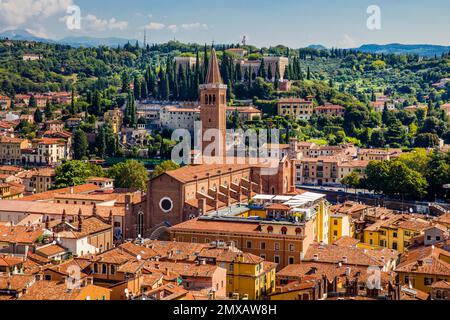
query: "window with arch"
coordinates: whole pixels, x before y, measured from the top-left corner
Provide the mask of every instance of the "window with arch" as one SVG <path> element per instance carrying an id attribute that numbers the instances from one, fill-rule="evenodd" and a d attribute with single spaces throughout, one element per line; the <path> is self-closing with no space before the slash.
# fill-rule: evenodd
<path id="1" fill-rule="evenodd" d="M 114 265 L 111 265 L 110 268 L 110 274 L 113 275 L 116 273 L 116 269 Z"/>
<path id="2" fill-rule="evenodd" d="M 107 274 L 107 265 L 106 264 L 102 264 L 102 274 Z"/>
<path id="3" fill-rule="evenodd" d="M 94 265 L 94 271 L 92 272 L 97 273 L 98 273 L 98 265 L 96 262 Z"/>
<path id="4" fill-rule="evenodd" d="M 281 232 L 283 235 L 286 235 L 288 230 L 286 227 L 282 227 Z"/>
<path id="5" fill-rule="evenodd" d="M 142 236 L 143 236 L 144 232 L 144 213 L 142 212 L 138 212 L 137 217 L 137 233 Z"/>

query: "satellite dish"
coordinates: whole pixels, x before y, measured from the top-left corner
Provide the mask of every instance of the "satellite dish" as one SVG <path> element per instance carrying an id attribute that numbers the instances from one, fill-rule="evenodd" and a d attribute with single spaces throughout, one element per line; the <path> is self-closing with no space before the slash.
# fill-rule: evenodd
<path id="1" fill-rule="evenodd" d="M 141 238 L 141 234 L 138 234 L 137 238 L 138 236 L 139 240 Z"/>
<path id="2" fill-rule="evenodd" d="M 139 262 L 142 258 L 141 255 L 137 255 L 137 259 Z"/>
<path id="3" fill-rule="evenodd" d="M 57 244 L 57 241 L 53 241 L 52 244 L 55 245 Z"/>
<path id="4" fill-rule="evenodd" d="M 91 298 L 92 297 L 88 296 L 87 295 L 86 300 L 91 300 Z"/>
<path id="5" fill-rule="evenodd" d="M 125 288 L 124 290 L 125 294 L 128 294 L 129 292 L 128 288 Z"/>

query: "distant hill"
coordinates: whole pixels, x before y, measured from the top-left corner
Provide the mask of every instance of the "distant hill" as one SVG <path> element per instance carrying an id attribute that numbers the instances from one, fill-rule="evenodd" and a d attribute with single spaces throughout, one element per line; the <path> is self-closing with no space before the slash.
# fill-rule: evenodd
<path id="1" fill-rule="evenodd" d="M 82 37 L 67 37 L 57 41 L 59 43 L 69 45 L 76 47 L 84 46 L 85 47 L 107 46 L 110 47 L 124 46 L 129 42 L 135 44 L 137 40 L 133 39 L 115 38 L 117 37 L 104 38 Z"/>
<path id="2" fill-rule="evenodd" d="M 15 30 L 10 30 L 0 33 L 0 39 L 4 39 L 24 41 L 49 42 L 53 42 L 52 40 L 40 37 L 38 37 L 29 32 L 29 31 L 21 29 L 17 29 Z"/>
<path id="3" fill-rule="evenodd" d="M 382 54 L 380 53 L 391 54 L 416 54 L 420 56 L 426 56 L 428 57 L 436 55 L 440 56 L 442 53 L 446 53 L 450 52 L 450 46 L 431 45 L 423 44 L 412 45 L 398 44 L 392 44 L 381 45 L 373 44 L 369 44 L 363 45 L 355 50 L 365 52 Z"/>
<path id="4" fill-rule="evenodd" d="M 26 41 L 34 41 L 48 43 L 57 43 L 78 47 L 82 46 L 87 47 L 94 47 L 104 45 L 104 46 L 115 47 L 119 45 L 123 46 L 129 42 L 133 44 L 138 40 L 132 39 L 128 39 L 112 37 L 106 38 L 82 37 L 66 37 L 60 40 L 56 40 L 38 37 L 27 31 L 27 30 L 18 29 L 14 30 L 6 31 L 0 34 L 0 39 L 4 39 Z"/>
<path id="5" fill-rule="evenodd" d="M 313 45 L 310 45 L 306 48 L 313 49 L 321 50 L 325 50 L 328 49 L 324 46 L 319 44 L 311 44 Z"/>

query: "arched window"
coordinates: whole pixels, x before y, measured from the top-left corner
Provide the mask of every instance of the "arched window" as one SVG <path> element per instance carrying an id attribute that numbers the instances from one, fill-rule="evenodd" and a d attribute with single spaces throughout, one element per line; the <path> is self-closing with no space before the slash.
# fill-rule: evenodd
<path id="1" fill-rule="evenodd" d="M 138 234 L 142 237 L 144 236 L 144 213 L 142 212 L 138 212 L 137 217 L 137 230 Z"/>
<path id="2" fill-rule="evenodd" d="M 94 265 L 94 273 L 98 273 L 98 265 L 96 262 Z"/>
<path id="3" fill-rule="evenodd" d="M 273 227 L 272 226 L 268 226 L 267 231 L 269 232 L 267 233 L 272 233 L 273 231 Z"/>
<path id="4" fill-rule="evenodd" d="M 110 268 L 110 274 L 113 275 L 115 274 L 116 270 L 114 265 L 111 265 Z"/>
<path id="5" fill-rule="evenodd" d="M 107 265 L 106 264 L 102 264 L 102 274 L 107 274 Z"/>
<path id="6" fill-rule="evenodd" d="M 283 235 L 286 235 L 288 230 L 286 227 L 282 227 L 281 232 Z"/>
<path id="7" fill-rule="evenodd" d="M 296 231 L 296 235 L 301 235 L 302 231 L 302 229 L 300 228 L 296 228 L 295 233 Z"/>

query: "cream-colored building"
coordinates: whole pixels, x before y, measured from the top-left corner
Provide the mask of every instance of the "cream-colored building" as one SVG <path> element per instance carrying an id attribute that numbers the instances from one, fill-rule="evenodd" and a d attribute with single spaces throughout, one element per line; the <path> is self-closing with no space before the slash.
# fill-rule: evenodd
<path id="1" fill-rule="evenodd" d="M 166 129 L 173 130 L 181 128 L 186 129 L 192 132 L 194 131 L 194 125 L 196 121 L 200 121 L 200 108 L 194 107 L 169 106 L 163 107 L 160 112 L 160 127 Z"/>
<path id="2" fill-rule="evenodd" d="M 314 113 L 312 97 L 309 97 L 307 101 L 300 98 L 284 98 L 279 100 L 277 104 L 278 115 L 283 117 L 290 116 L 296 119 L 309 120 Z"/>
<path id="3" fill-rule="evenodd" d="M 196 65 L 196 58 L 194 57 L 175 57 L 176 69 L 177 73 L 180 68 L 180 65 L 183 69 L 190 68 L 188 69 L 193 69 Z"/>
<path id="4" fill-rule="evenodd" d="M 3 164 L 21 164 L 21 150 L 27 148 L 29 143 L 28 140 L 24 139 L 10 137 L 0 136 L 0 162 Z"/>
<path id="5" fill-rule="evenodd" d="M 272 75 L 272 79 L 268 79 L 272 81 L 275 79 L 276 69 L 278 64 L 279 68 L 280 74 L 280 79 L 284 79 L 284 77 L 285 71 L 289 64 L 289 58 L 285 57 L 264 57 L 263 59 L 265 70 L 266 68 L 266 74 L 268 74 L 268 72 L 269 68 L 270 68 Z"/>
<path id="6" fill-rule="evenodd" d="M 44 138 L 33 140 L 31 149 L 25 150 L 22 153 L 23 162 L 29 165 L 40 165 L 51 166 L 56 165 L 64 159 L 70 159 L 66 155 L 66 143 L 59 139 Z"/>

